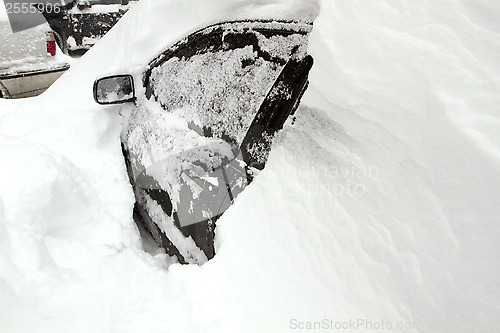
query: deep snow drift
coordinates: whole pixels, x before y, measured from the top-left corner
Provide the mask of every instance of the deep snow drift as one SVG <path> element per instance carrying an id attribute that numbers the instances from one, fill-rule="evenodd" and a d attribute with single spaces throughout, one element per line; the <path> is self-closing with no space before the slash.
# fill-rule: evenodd
<path id="1" fill-rule="evenodd" d="M 97 76 L 124 68 L 140 74 L 140 64 L 151 59 L 145 49 L 158 51 L 209 17 L 238 10 L 244 3 L 260 16 L 272 15 L 280 5 L 259 1 L 165 1 L 143 0 L 106 36 L 43 95 L 22 102 L 0 100 L 0 155 L 2 159 L 0 188 L 0 332 L 288 332 L 319 322 L 325 331 L 362 331 L 383 327 L 406 332 L 490 332 L 498 328 L 497 318 L 500 311 L 499 268 L 500 202 L 500 61 L 500 3 L 489 1 L 399 1 L 323 0 L 308 49 L 316 61 L 297 119 L 281 133 L 265 169 L 218 222 L 216 258 L 201 267 L 172 264 L 161 251 L 154 255 L 144 252 L 132 218 L 133 195 L 128 182 L 120 150 L 120 117 L 115 108 L 94 105 L 90 87 Z M 282 0 L 280 6 L 314 5 Z"/>

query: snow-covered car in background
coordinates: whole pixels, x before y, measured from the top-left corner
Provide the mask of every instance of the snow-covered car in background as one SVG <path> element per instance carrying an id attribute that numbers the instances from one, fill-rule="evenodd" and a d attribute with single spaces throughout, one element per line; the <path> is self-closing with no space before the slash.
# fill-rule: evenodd
<path id="1" fill-rule="evenodd" d="M 44 91 L 70 67 L 65 56 L 60 54 L 50 55 L 47 51 L 47 37 L 46 33 L 50 30 L 47 24 L 41 25 L 28 30 L 12 33 L 8 20 L 0 20 L 0 97 L 7 98 L 18 98 L 35 96 L 40 94 Z"/>
<path id="2" fill-rule="evenodd" d="M 129 10 L 129 0 L 73 0 L 64 5 L 55 7 L 47 5 L 40 7 L 44 16 L 55 34 L 57 43 L 64 54 L 83 54 L 89 49 L 116 24 L 121 17 Z"/>
<path id="3" fill-rule="evenodd" d="M 134 101 L 135 105 L 127 116 L 122 136 L 122 145 L 130 180 L 136 196 L 136 221 L 145 226 L 159 245 L 165 248 L 169 255 L 176 256 L 181 263 L 204 263 L 214 256 L 214 240 L 215 222 L 265 165 L 273 139 L 296 109 L 308 84 L 308 75 L 313 63 L 312 57 L 307 54 L 307 41 L 313 25 L 307 22 L 284 21 L 240 20 L 210 25 L 183 38 L 151 61 L 143 75 L 140 88 L 130 75 L 117 75 L 99 78 L 94 85 L 94 98 L 100 105 Z"/>

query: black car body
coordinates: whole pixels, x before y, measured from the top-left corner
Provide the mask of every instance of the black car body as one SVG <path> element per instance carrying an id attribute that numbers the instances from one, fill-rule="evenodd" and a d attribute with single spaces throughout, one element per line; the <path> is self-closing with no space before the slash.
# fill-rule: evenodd
<path id="1" fill-rule="evenodd" d="M 208 26 L 180 40 L 149 63 L 142 79 L 141 95 L 135 96 L 131 76 L 108 77 L 95 81 L 94 92 L 96 101 L 105 104 L 134 100 L 135 106 L 127 118 L 122 137 L 122 146 L 130 179 L 136 198 L 136 221 L 147 228 L 157 243 L 182 263 L 202 264 L 214 256 L 214 234 L 216 221 L 265 165 L 275 135 L 295 111 L 306 88 L 308 75 L 313 63 L 312 57 L 307 54 L 307 40 L 313 24 L 308 22 L 247 20 L 220 23 Z"/>

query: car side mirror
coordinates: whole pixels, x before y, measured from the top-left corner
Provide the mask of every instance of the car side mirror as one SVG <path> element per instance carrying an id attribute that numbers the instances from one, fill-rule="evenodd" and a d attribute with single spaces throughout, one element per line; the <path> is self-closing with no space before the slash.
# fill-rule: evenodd
<path id="1" fill-rule="evenodd" d="M 115 104 L 135 101 L 134 81 L 132 75 L 116 75 L 114 76 L 104 77 L 99 79 L 94 82 L 93 92 L 95 101 L 99 104 Z"/>

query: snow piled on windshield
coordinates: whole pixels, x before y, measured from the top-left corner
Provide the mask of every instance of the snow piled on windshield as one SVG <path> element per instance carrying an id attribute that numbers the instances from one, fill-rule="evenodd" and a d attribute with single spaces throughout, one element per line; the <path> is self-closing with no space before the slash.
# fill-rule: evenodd
<path id="1" fill-rule="evenodd" d="M 183 117 L 186 112 L 188 120 L 203 128 L 210 128 L 213 136 L 226 137 L 240 145 L 258 109 L 287 61 L 292 57 L 303 58 L 306 52 L 309 26 L 294 24 L 296 30 L 285 36 L 281 35 L 265 36 L 264 32 L 253 29 L 265 29 L 266 32 L 283 29 L 283 24 L 274 22 L 255 24 L 241 23 L 222 26 L 222 37 L 223 45 L 218 46 L 210 42 L 204 47 L 223 48 L 216 52 L 201 52 L 187 57 L 183 55 L 183 48 L 175 52 L 173 57 L 152 69 L 149 83 L 152 88 L 152 93 L 166 111 L 182 110 Z M 256 45 L 239 46 L 236 40 L 243 38 L 238 33 L 243 34 L 249 40 L 256 39 Z M 217 33 L 209 30 L 202 32 L 201 44 Z M 191 88 L 188 92 L 185 88 Z M 191 109 L 192 113 L 185 109 Z"/>
<path id="2" fill-rule="evenodd" d="M 500 4 L 489 1 L 447 1 L 443 2 L 324 0 L 310 40 L 309 51 L 315 59 L 307 91 L 294 123 L 280 132 L 265 168 L 217 223 L 217 256 L 201 267 L 173 264 L 161 250 L 144 251 L 131 215 L 134 200 L 120 150 L 121 117 L 128 107 L 98 106 L 92 102 L 92 83 L 97 76 L 110 71 L 128 70 L 140 77 L 145 65 L 166 46 L 221 11 L 248 6 L 255 12 L 272 16 L 278 8 L 301 6 L 304 1 L 199 1 L 165 2 L 142 0 L 109 33 L 42 96 L 21 101 L 0 101 L 0 152 L 2 159 L 0 182 L 0 332 L 295 332 L 304 329 L 367 331 L 383 326 L 395 332 L 489 332 L 496 329 L 500 307 L 498 285 L 500 162 L 499 26 Z M 164 30 L 151 31 L 165 24 Z"/>
<path id="3" fill-rule="evenodd" d="M 236 142 L 241 143 L 246 132 L 255 115 L 256 111 L 283 67 L 278 64 L 268 62 L 261 58 L 259 60 L 251 45 L 247 47 L 228 52 L 207 53 L 193 56 L 188 60 L 175 57 L 169 60 L 162 65 L 153 69 L 151 77 L 151 83 L 159 102 L 163 105 L 167 111 L 171 111 L 189 106 L 192 112 L 183 111 L 197 126 L 213 128 L 213 135 L 219 137 L 228 136 Z M 242 68 L 241 64 L 244 60 L 252 61 L 252 65 Z M 205 71 L 199 70 L 204 63 L 213 64 Z M 178 88 L 185 86 L 194 88 L 188 92 Z M 206 110 L 213 110 L 213 112 L 206 112 Z M 186 85 L 187 81 L 193 83 Z"/>

